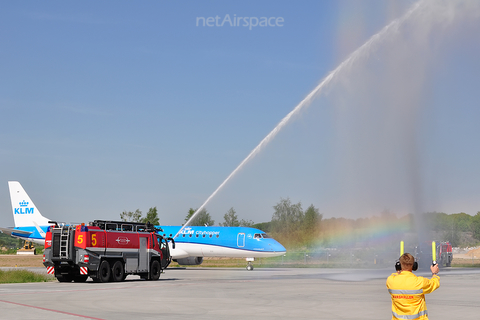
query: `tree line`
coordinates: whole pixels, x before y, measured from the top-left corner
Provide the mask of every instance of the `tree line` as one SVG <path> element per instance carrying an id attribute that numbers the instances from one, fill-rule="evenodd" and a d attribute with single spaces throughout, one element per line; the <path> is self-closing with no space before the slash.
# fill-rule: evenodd
<path id="1" fill-rule="evenodd" d="M 383 245 L 391 244 L 397 246 L 399 239 L 413 233 L 429 232 L 430 241 L 448 241 L 454 246 L 471 246 L 480 244 L 480 212 L 473 216 L 463 213 L 450 214 L 434 212 L 420 214 L 416 215 L 410 214 L 400 217 L 386 211 L 377 216 L 353 219 L 343 218 L 334 218 L 324 219 L 318 208 L 312 204 L 304 211 L 301 202 L 294 203 L 288 198 L 280 198 L 279 202 L 273 206 L 273 212 L 271 222 L 255 223 L 251 220 L 240 219 L 233 207 L 224 214 L 224 221 L 217 224 L 220 226 L 232 227 L 237 226 L 254 227 L 269 233 L 288 249 L 308 249 L 321 247 L 350 246 L 367 246 L 376 241 L 383 241 Z M 121 221 L 150 222 L 156 225 L 160 225 L 157 208 L 153 206 L 144 217 L 139 209 L 133 212 L 121 212 Z M 188 225 L 195 226 L 215 226 L 215 221 L 204 207 Z M 187 213 L 184 222 L 185 224 L 198 209 L 190 208 Z"/>
<path id="2" fill-rule="evenodd" d="M 154 207 L 149 209 L 145 217 L 141 215 L 143 214 L 138 208 L 134 211 L 123 211 L 120 215 L 121 221 L 136 222 L 145 223 L 149 222 L 155 225 L 160 225 L 157 208 Z M 252 227 L 255 223 L 251 220 L 247 220 L 241 219 L 239 220 L 233 207 L 231 207 L 224 216 L 224 222 L 219 224 L 219 226 L 230 227 L 237 227 L 241 226 L 246 227 Z M 202 208 L 197 214 L 194 219 L 188 225 L 195 226 L 214 226 L 215 222 L 205 208 Z M 187 223 L 188 221 L 198 209 L 190 208 L 185 218 L 184 223 Z"/>

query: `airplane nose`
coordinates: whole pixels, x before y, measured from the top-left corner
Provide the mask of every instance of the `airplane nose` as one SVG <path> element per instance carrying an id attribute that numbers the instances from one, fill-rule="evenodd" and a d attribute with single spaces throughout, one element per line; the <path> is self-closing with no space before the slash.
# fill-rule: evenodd
<path id="1" fill-rule="evenodd" d="M 275 245 L 269 244 L 272 248 L 271 247 L 272 251 L 279 252 L 286 252 L 286 250 L 284 246 L 277 242 L 275 243 L 273 244 Z"/>

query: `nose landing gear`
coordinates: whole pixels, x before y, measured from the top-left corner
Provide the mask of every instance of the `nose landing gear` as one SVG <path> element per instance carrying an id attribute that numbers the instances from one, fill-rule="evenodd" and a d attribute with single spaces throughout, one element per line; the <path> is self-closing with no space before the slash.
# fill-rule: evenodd
<path id="1" fill-rule="evenodd" d="M 254 268 L 252 262 L 256 259 L 254 258 L 246 258 L 247 264 L 246 268 L 248 271 L 252 271 Z"/>

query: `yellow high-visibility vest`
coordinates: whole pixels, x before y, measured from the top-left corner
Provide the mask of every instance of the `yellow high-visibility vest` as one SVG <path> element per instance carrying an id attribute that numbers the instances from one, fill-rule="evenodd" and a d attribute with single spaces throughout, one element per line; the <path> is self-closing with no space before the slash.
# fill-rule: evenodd
<path id="1" fill-rule="evenodd" d="M 424 320 L 428 319 L 427 309 L 424 295 L 432 292 L 440 287 L 440 278 L 436 274 L 430 279 L 417 276 L 409 271 L 402 271 L 399 273 L 394 273 L 387 278 L 386 285 L 391 296 L 392 304 L 392 319 L 413 320 Z"/>

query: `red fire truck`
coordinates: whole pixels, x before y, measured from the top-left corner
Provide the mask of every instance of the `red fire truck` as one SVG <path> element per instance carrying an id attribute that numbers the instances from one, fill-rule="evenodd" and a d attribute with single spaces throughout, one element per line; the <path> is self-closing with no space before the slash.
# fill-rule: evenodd
<path id="1" fill-rule="evenodd" d="M 451 244 L 448 242 L 439 242 L 441 243 L 437 243 L 436 247 L 437 263 L 438 263 L 440 267 L 447 266 L 445 267 L 450 267 L 453 259 L 453 255 L 452 248 Z"/>
<path id="2" fill-rule="evenodd" d="M 89 276 L 96 282 L 123 281 L 127 275 L 140 275 L 141 278 L 149 280 L 158 280 L 161 274 L 171 261 L 168 241 L 172 241 L 174 247 L 174 242 L 172 238 L 165 238 L 158 234 L 159 229 L 150 224 L 115 221 L 95 220 L 87 225 L 58 225 L 55 221 L 46 234 L 45 243 L 44 264 L 49 274 L 54 274 L 59 282 L 85 282 Z"/>
<path id="3" fill-rule="evenodd" d="M 435 242 L 436 254 L 436 261 L 439 267 L 450 267 L 453 259 L 452 245 L 448 242 Z M 423 242 L 420 246 L 416 246 L 414 251 L 414 255 L 418 264 L 420 268 L 428 268 L 433 261 L 432 248 L 432 242 Z"/>

